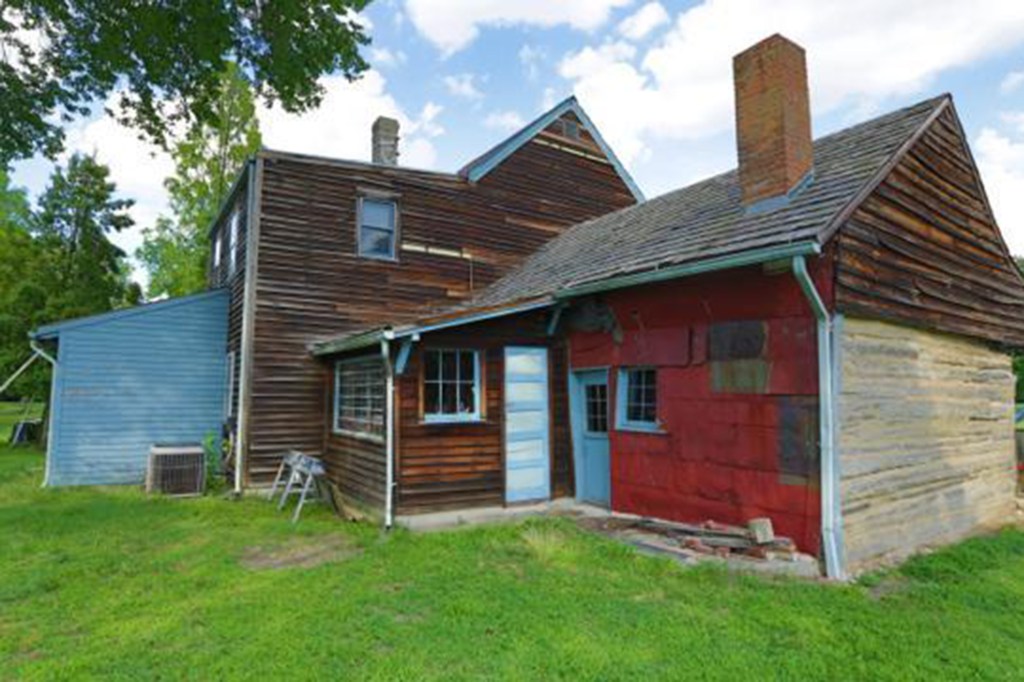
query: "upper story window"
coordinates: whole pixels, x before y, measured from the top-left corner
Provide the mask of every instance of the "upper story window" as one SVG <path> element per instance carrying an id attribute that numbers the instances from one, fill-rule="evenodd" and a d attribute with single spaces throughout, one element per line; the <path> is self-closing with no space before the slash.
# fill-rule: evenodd
<path id="1" fill-rule="evenodd" d="M 221 232 L 219 229 L 215 234 L 211 247 L 212 253 L 212 264 L 214 269 L 219 267 L 221 263 L 221 249 L 222 237 Z"/>
<path id="2" fill-rule="evenodd" d="M 471 421 L 480 419 L 480 382 L 479 353 L 473 350 L 455 349 L 434 350 L 430 349 L 424 351 L 423 397 L 424 403 L 424 420 L 429 421 Z"/>
<path id="3" fill-rule="evenodd" d="M 384 436 L 385 379 L 383 361 L 379 356 L 338 361 L 335 366 L 335 381 L 333 427 L 334 432 L 379 440 Z"/>
<path id="4" fill-rule="evenodd" d="M 622 368 L 618 376 L 617 425 L 620 429 L 651 430 L 658 430 L 657 411 L 657 371 L 652 368 Z"/>
<path id="5" fill-rule="evenodd" d="M 227 248 L 228 272 L 228 277 L 230 277 L 235 273 L 237 265 L 237 250 L 239 238 L 239 226 L 240 218 L 239 213 L 236 209 L 232 213 L 229 219 L 228 239 Z"/>
<path id="6" fill-rule="evenodd" d="M 397 206 L 395 200 L 366 197 L 359 199 L 358 218 L 358 255 L 365 257 L 392 260 L 396 259 L 397 227 L 398 217 Z"/>
<path id="7" fill-rule="evenodd" d="M 580 137 L 580 129 L 579 125 L 576 121 L 569 119 L 561 119 L 562 127 L 562 131 L 565 137 L 578 140 Z"/>

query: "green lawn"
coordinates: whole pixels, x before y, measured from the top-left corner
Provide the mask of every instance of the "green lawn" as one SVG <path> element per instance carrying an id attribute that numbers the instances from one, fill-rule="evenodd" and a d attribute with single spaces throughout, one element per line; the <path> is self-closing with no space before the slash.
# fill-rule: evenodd
<path id="1" fill-rule="evenodd" d="M 380 533 L 374 528 L 340 523 L 316 506 L 295 529 L 264 501 L 146 499 L 137 489 L 39 489 L 43 458 L 35 451 L 0 449 L 0 679 L 497 679 L 893 679 L 1020 679 L 1024 668 L 1024 533 L 1010 530 L 908 563 L 900 572 L 846 587 L 739 576 L 710 569 L 686 570 L 667 560 L 644 557 L 623 546 L 582 533 L 564 519 L 432 534 Z M 333 560 L 313 566 L 269 567 L 291 561 L 315 563 L 322 553 Z"/>

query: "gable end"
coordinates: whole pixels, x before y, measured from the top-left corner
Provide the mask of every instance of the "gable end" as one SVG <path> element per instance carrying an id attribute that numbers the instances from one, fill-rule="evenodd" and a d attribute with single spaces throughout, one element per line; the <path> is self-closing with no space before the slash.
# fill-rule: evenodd
<path id="1" fill-rule="evenodd" d="M 1024 283 L 1001 236 L 954 108 L 950 104 L 926 128 L 841 226 L 836 236 L 836 309 L 843 313 L 902 322 L 909 325 L 976 338 L 1010 347 L 1024 347 Z"/>

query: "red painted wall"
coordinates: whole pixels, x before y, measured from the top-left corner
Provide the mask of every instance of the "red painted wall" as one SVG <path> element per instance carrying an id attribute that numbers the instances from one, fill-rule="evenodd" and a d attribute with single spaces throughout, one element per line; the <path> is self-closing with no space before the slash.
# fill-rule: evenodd
<path id="1" fill-rule="evenodd" d="M 777 533 L 793 538 L 804 552 L 819 553 L 820 517 L 817 430 L 817 359 L 815 319 L 792 273 L 765 274 L 761 268 L 746 268 L 603 294 L 601 301 L 613 311 L 620 333 L 569 330 L 572 369 L 612 367 L 610 393 L 614 401 L 616 371 L 621 366 L 640 365 L 658 367 L 658 415 L 663 433 L 655 434 L 610 430 L 612 508 L 616 511 L 694 522 L 710 519 L 739 525 L 758 515 L 771 517 Z M 714 354 L 709 349 L 709 330 L 717 323 L 762 320 L 766 331 L 761 359 L 766 364 L 767 380 L 759 393 L 713 389 Z M 786 475 L 781 459 L 786 443 L 803 442 L 815 463 L 805 477 Z M 831 300 L 830 280 L 817 263 L 809 264 L 826 300 Z"/>

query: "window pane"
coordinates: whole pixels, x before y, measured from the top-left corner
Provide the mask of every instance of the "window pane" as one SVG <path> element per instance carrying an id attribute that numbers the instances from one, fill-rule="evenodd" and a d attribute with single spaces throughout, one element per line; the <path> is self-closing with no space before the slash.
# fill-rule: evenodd
<path id="1" fill-rule="evenodd" d="M 394 216 L 395 206 L 393 202 L 377 201 L 373 200 L 363 199 L 362 204 L 362 226 L 382 228 L 391 231 L 394 226 Z"/>
<path id="2" fill-rule="evenodd" d="M 389 257 L 393 256 L 393 232 L 369 227 L 363 227 L 361 231 L 360 242 L 360 254 L 365 255 Z"/>
<path id="3" fill-rule="evenodd" d="M 631 422 L 656 423 L 657 415 L 656 369 L 631 369 L 626 372 L 626 401 L 625 412 L 626 420 Z"/>
<path id="4" fill-rule="evenodd" d="M 378 436 L 384 433 L 384 416 L 382 407 L 384 399 L 385 385 L 382 360 L 378 358 L 368 358 L 361 360 L 348 360 L 339 362 L 336 368 L 336 376 L 335 429 L 360 434 Z"/>
<path id="5" fill-rule="evenodd" d="M 456 414 L 457 396 L 457 384 L 445 382 L 441 388 L 441 412 L 444 414 Z"/>
<path id="6" fill-rule="evenodd" d="M 478 410 L 477 357 L 475 351 L 465 350 L 446 350 L 426 350 L 424 360 L 424 414 L 428 416 L 441 417 L 464 417 L 476 415 Z"/>
<path id="7" fill-rule="evenodd" d="M 442 356 L 441 379 L 446 382 L 456 380 L 456 365 L 457 353 L 453 351 L 443 351 Z"/>
<path id="8" fill-rule="evenodd" d="M 436 382 L 426 382 L 424 388 L 424 412 L 427 414 L 437 414 L 440 410 L 440 384 Z"/>
<path id="9" fill-rule="evenodd" d="M 460 371 L 460 380 L 472 382 L 475 381 L 475 353 L 468 351 L 459 351 Z"/>

